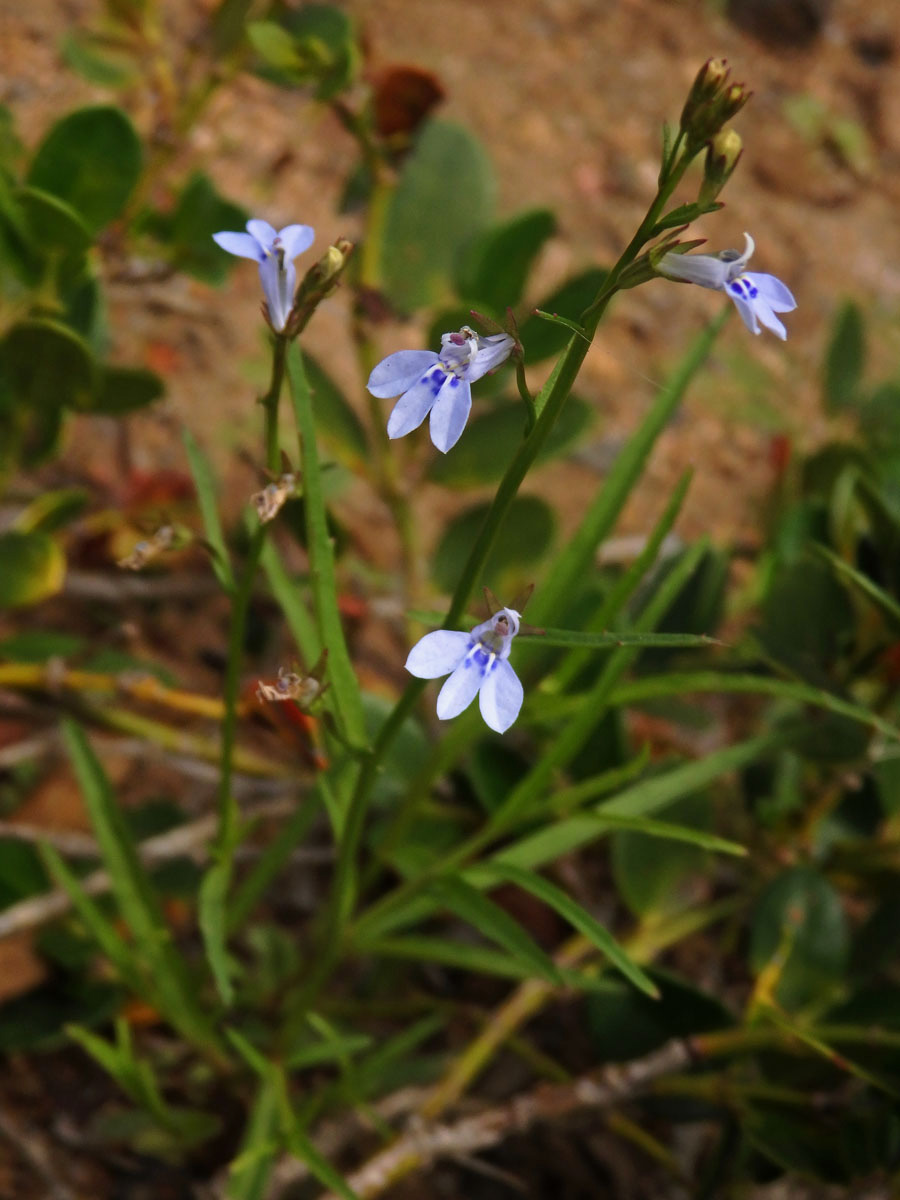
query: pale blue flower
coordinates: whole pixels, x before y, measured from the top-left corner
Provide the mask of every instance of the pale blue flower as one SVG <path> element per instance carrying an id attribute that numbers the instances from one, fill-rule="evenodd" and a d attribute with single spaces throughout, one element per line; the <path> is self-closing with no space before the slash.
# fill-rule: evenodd
<path id="1" fill-rule="evenodd" d="M 441 630 L 427 634 L 411 649 L 405 667 L 411 674 L 426 680 L 450 673 L 437 698 L 437 715 L 441 720 L 455 717 L 465 710 L 478 693 L 481 714 L 488 726 L 499 733 L 505 732 L 518 716 L 523 700 L 522 684 L 508 661 L 512 639 L 519 631 L 520 613 L 503 607 L 487 621 L 478 625 L 469 633 Z"/>
<path id="2" fill-rule="evenodd" d="M 672 279 L 694 283 L 707 288 L 723 291 L 733 300 L 747 328 L 755 334 L 760 334 L 760 323 L 784 341 L 787 330 L 775 314 L 793 311 L 796 307 L 796 301 L 787 286 L 773 275 L 748 272 L 744 269 L 755 248 L 754 239 L 745 232 L 745 248 L 742 254 L 735 250 L 726 250 L 717 255 L 683 255 L 671 252 L 664 255 L 657 266 L 658 271 Z"/>
<path id="3" fill-rule="evenodd" d="M 314 229 L 305 225 L 290 225 L 277 232 L 266 220 L 250 219 L 246 226 L 247 232 L 222 232 L 212 235 L 215 242 L 228 253 L 257 261 L 271 326 L 279 333 L 284 330 L 293 305 L 297 279 L 293 260 L 310 246 L 314 239 Z"/>
<path id="4" fill-rule="evenodd" d="M 371 394 L 380 399 L 401 395 L 388 420 L 387 431 L 391 439 L 402 437 L 419 426 L 430 412 L 430 435 L 435 447 L 446 453 L 462 435 L 471 407 L 471 384 L 498 366 L 508 357 L 515 345 L 514 338 L 504 333 L 482 337 L 467 326 L 459 331 L 442 335 L 442 351 L 399 351 L 388 356 L 372 370 L 367 386 Z"/>

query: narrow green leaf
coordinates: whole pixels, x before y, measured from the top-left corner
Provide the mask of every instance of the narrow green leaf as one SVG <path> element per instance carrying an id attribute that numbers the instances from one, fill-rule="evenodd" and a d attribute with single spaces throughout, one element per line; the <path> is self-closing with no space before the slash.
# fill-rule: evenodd
<path id="1" fill-rule="evenodd" d="M 692 476 L 690 471 L 684 473 L 672 492 L 660 517 L 640 553 L 615 582 L 587 623 L 587 631 L 593 632 L 602 631 L 618 621 L 625 607 L 657 560 L 665 539 L 673 527 L 684 501 Z M 579 650 L 566 655 L 553 674 L 554 684 L 561 692 L 569 687 L 591 660 L 589 650 Z M 544 659 L 539 659 L 534 670 L 544 666 Z"/>
<path id="2" fill-rule="evenodd" d="M 692 648 L 723 644 L 716 639 L 706 635 L 662 633 L 608 632 L 595 633 L 573 630 L 545 629 L 533 635 L 523 634 L 518 637 L 516 645 L 572 647 L 587 647 L 597 649 L 609 649 L 625 646 L 636 646 L 644 648 Z"/>
<path id="3" fill-rule="evenodd" d="M 705 672 L 680 672 L 659 676 L 648 676 L 618 685 L 612 694 L 612 702 L 618 705 L 638 705 L 649 700 L 671 695 L 686 695 L 692 693 L 715 692 L 758 694 L 790 699 L 802 704 L 821 708 L 873 728 L 893 740 L 900 740 L 900 729 L 870 710 L 826 691 L 801 682 L 750 674 L 731 674 L 724 672 L 709 671 Z M 577 698 L 573 698 L 573 707 L 577 707 Z"/>
<path id="4" fill-rule="evenodd" d="M 193 1043 L 211 1047 L 216 1041 L 179 953 L 176 949 L 147 875 L 138 858 L 133 841 L 106 777 L 81 727 L 67 719 L 63 724 L 63 735 L 123 917 L 130 928 L 153 983 L 161 1011 L 174 1027 Z"/>
<path id="5" fill-rule="evenodd" d="M 562 983 L 558 968 L 537 944 L 509 914 L 458 876 L 446 876 L 429 884 L 428 891 L 434 898 L 525 965 L 537 976 L 554 984 Z"/>
<path id="6" fill-rule="evenodd" d="M 338 721 L 345 739 L 353 746 L 360 748 L 367 746 L 367 734 L 358 681 L 350 659 L 338 606 L 338 586 L 334 563 L 334 550 L 328 532 L 310 393 L 299 348 L 296 341 L 292 341 L 287 351 L 287 372 L 299 436 L 304 492 L 304 511 L 313 598 L 321 643 L 328 647 L 328 674 Z"/>
<path id="7" fill-rule="evenodd" d="M 312 1174 L 321 1184 L 346 1200 L 359 1200 L 358 1195 L 350 1187 L 346 1180 L 318 1150 L 294 1117 L 288 1120 L 285 1132 L 285 1141 L 288 1151 L 306 1164 Z M 289 1103 L 286 1099 L 282 1107 L 282 1120 Z"/>
<path id="8" fill-rule="evenodd" d="M 232 862 L 230 857 L 214 860 L 203 876 L 198 897 L 198 923 L 202 934 L 207 959 L 223 1004 L 229 1008 L 233 1002 L 235 992 L 231 981 L 235 966 L 227 950 L 228 926 L 227 914 L 229 889 L 232 875 Z"/>
<path id="9" fill-rule="evenodd" d="M 578 323 L 574 321 L 555 313 L 546 312 L 540 309 L 535 309 L 533 314 L 542 320 L 562 326 L 579 337 L 586 341 L 590 340 L 584 328 Z"/>
<path id="10" fill-rule="evenodd" d="M 540 302 L 539 309 L 520 324 L 520 338 L 525 350 L 526 360 L 530 364 L 542 361 L 563 350 L 572 332 L 581 333 L 577 320 L 595 299 L 608 272 L 595 266 L 580 274 L 571 278 Z"/>
<path id="11" fill-rule="evenodd" d="M 271 540 L 267 540 L 261 552 L 260 561 L 265 572 L 273 595 L 280 608 L 297 648 L 304 666 L 310 667 L 317 661 L 321 651 L 321 645 L 314 621 L 308 609 L 303 596 L 304 589 L 298 585 L 298 581 L 289 574 Z"/>
<path id="12" fill-rule="evenodd" d="M 661 839 L 688 843 L 704 850 L 738 856 L 746 856 L 748 852 L 746 847 L 736 842 L 718 836 L 703 830 L 670 822 L 649 819 L 645 816 L 633 817 L 602 811 L 596 811 L 592 816 L 604 830 L 616 831 L 620 830 L 636 832 Z"/>
<path id="13" fill-rule="evenodd" d="M 110 962 L 126 986 L 140 996 L 146 989 L 146 978 L 136 952 L 121 936 L 99 907 L 86 893 L 79 880 L 52 845 L 43 842 L 40 846 L 41 856 L 53 881 L 67 893 L 75 911 L 103 954 Z"/>
<path id="14" fill-rule="evenodd" d="M 640 646 L 630 645 L 616 648 L 608 655 L 592 686 L 581 698 L 582 703 L 527 775 L 512 791 L 493 820 L 497 828 L 508 826 L 521 812 L 531 810 L 550 791 L 554 775 L 577 755 L 610 708 L 612 690 L 640 652 Z M 701 542 L 686 551 L 661 582 L 635 622 L 635 632 L 648 632 L 656 626 L 693 573 L 705 552 L 705 544 Z"/>
<path id="15" fill-rule="evenodd" d="M 602 487 L 576 530 L 545 574 L 544 584 L 535 596 L 529 612 L 529 620 L 539 624 L 552 619 L 564 610 L 567 600 L 590 569 L 597 547 L 612 529 L 632 489 L 641 476 L 646 462 L 658 437 L 674 414 L 691 381 L 706 359 L 727 317 L 727 309 L 697 337 L 657 397 L 643 422 L 616 459 Z"/>
<path id="16" fill-rule="evenodd" d="M 659 996 L 658 988 L 640 967 L 631 959 L 605 927 L 587 912 L 561 889 L 541 876 L 508 862 L 494 860 L 483 868 L 499 882 L 510 882 L 535 896 L 553 909 L 602 952 L 613 966 L 640 990 L 655 999 Z"/>
<path id="17" fill-rule="evenodd" d="M 446 966 L 507 979 L 526 980 L 533 977 L 533 970 L 520 960 L 498 952 L 497 947 L 488 947 L 428 936 L 411 935 L 403 937 L 386 938 L 372 942 L 367 948 L 374 958 L 395 958 L 416 963 L 436 962 Z M 559 967 L 560 978 L 566 987 L 577 991 L 604 992 L 609 989 L 609 981 L 597 976 Z"/>
<path id="18" fill-rule="evenodd" d="M 239 1151 L 230 1163 L 226 1192 L 228 1200 L 265 1200 L 275 1159 L 282 1147 L 278 1136 L 280 1103 L 278 1085 L 268 1075 L 261 1080 L 244 1132 Z"/>
<path id="19" fill-rule="evenodd" d="M 225 591 L 230 594 L 234 592 L 236 585 L 220 519 L 215 479 L 209 462 L 190 431 L 184 428 L 183 439 L 203 521 L 206 540 L 212 548 L 212 566 L 217 578 Z"/>
<path id="20" fill-rule="evenodd" d="M 581 813 L 523 837 L 498 853 L 494 861 L 534 870 L 596 840 L 614 826 L 605 823 L 605 817 L 642 819 L 666 807 L 676 800 L 699 790 L 723 775 L 740 769 L 772 753 L 791 739 L 783 729 L 717 751 L 696 762 L 687 763 L 632 785 L 614 797 L 595 806 L 590 813 Z M 560 791 L 555 800 L 573 807 L 591 798 L 594 781 L 589 780 Z M 474 880 L 470 872 L 466 879 Z"/>
<path id="21" fill-rule="evenodd" d="M 285 1066 L 292 1071 L 296 1071 L 325 1063 L 340 1062 L 371 1047 L 374 1039 L 367 1035 L 356 1034 L 336 1037 L 327 1042 L 320 1042 L 302 1046 L 288 1052 L 285 1057 Z"/>
<path id="22" fill-rule="evenodd" d="M 895 624 L 900 624 L 900 604 L 879 586 L 868 576 L 864 574 L 820 543 L 813 543 L 813 550 L 823 558 L 840 574 L 847 578 Z"/>

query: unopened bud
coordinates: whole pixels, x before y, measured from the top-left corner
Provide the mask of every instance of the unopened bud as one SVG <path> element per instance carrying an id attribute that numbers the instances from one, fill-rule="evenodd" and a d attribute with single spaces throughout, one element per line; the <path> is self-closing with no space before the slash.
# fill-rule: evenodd
<path id="1" fill-rule="evenodd" d="M 345 238 L 339 238 L 309 270 L 300 283 L 289 326 L 291 337 L 302 331 L 318 304 L 334 291 L 354 249 L 354 243 Z"/>
<path id="2" fill-rule="evenodd" d="M 698 111 L 715 98 L 725 83 L 729 74 L 725 59 L 709 59 L 698 72 L 687 98 L 681 116 L 681 128 L 688 132 Z"/>
<path id="3" fill-rule="evenodd" d="M 732 117 L 743 107 L 750 95 L 741 84 L 728 84 L 728 71 L 724 59 L 708 60 L 697 75 L 684 106 L 681 118 L 681 129 L 695 150 L 717 135 Z"/>
<path id="4" fill-rule="evenodd" d="M 742 140 L 734 129 L 726 129 L 719 132 L 711 141 L 708 146 L 704 170 L 704 178 L 698 198 L 698 203 L 707 204 L 714 201 L 733 172 L 742 153 Z"/>

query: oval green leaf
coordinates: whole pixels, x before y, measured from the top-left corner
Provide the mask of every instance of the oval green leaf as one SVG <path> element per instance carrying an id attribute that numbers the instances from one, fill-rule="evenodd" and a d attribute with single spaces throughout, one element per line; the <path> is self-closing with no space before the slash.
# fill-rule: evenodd
<path id="1" fill-rule="evenodd" d="M 522 573 L 536 564 L 550 548 L 555 532 L 555 517 L 549 506 L 537 496 L 518 496 L 511 506 L 482 581 L 499 593 L 505 590 L 504 585 L 512 585 L 511 590 L 522 583 Z M 473 544 L 483 524 L 490 505 L 483 503 L 467 509 L 455 518 L 446 529 L 435 552 L 432 567 L 432 576 L 437 587 L 446 592 L 453 592 Z"/>
<path id="2" fill-rule="evenodd" d="M 430 481 L 453 487 L 466 488 L 499 481 L 522 441 L 527 413 L 520 400 L 501 404 L 471 421 L 454 452 L 435 458 L 428 471 Z M 591 406 L 576 396 L 571 395 L 535 461 L 540 463 L 563 453 L 578 440 L 587 428 L 594 414 Z"/>
<path id="3" fill-rule="evenodd" d="M 95 364 L 86 343 L 66 327 L 54 321 L 36 319 L 22 322 L 13 327 L 5 337 L 0 348 L 4 376 L 15 404 L 33 411 L 56 411 L 64 407 L 85 407 L 94 387 Z"/>
<path id="4" fill-rule="evenodd" d="M 130 120 L 122 110 L 112 106 L 91 106 L 70 113 L 53 126 L 38 148 L 29 171 L 27 182 L 58 197 L 75 209 L 93 232 L 97 232 L 120 215 L 136 184 L 141 171 L 142 155 L 140 140 Z"/>
<path id="5" fill-rule="evenodd" d="M 0 608 L 23 607 L 37 603 L 60 590 L 65 576 L 65 558 L 59 546 L 49 535 L 38 531 L 30 532 L 12 530 L 0 536 Z"/>
<path id="6" fill-rule="evenodd" d="M 400 311 L 407 312 L 448 299 L 461 249 L 486 226 L 493 207 L 494 186 L 489 161 L 480 143 L 464 128 L 433 119 L 426 124 L 404 166 L 387 208 L 381 259 L 382 286 L 389 299 Z"/>

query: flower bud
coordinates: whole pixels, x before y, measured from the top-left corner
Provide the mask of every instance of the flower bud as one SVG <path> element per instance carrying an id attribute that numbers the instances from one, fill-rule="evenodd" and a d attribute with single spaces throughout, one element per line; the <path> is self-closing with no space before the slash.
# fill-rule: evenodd
<path id="1" fill-rule="evenodd" d="M 355 244 L 345 238 L 338 238 L 336 242 L 328 248 L 327 252 L 309 270 L 301 281 L 290 319 L 288 331 L 292 337 L 304 329 L 319 303 L 335 290 L 346 267 Z"/>
<path id="2" fill-rule="evenodd" d="M 733 172 L 742 153 L 742 140 L 734 129 L 724 129 L 717 134 L 708 145 L 704 170 L 704 178 L 697 201 L 702 204 L 708 204 L 714 201 Z"/>
<path id="3" fill-rule="evenodd" d="M 708 61 L 697 75 L 684 106 L 681 118 L 681 128 L 695 152 L 703 143 L 712 139 L 743 106 L 751 94 L 740 84 L 728 84 L 728 72 L 724 59 Z"/>
<path id="4" fill-rule="evenodd" d="M 684 131 L 689 131 L 697 114 L 701 110 L 715 98 L 725 83 L 729 74 L 725 59 L 709 59 L 698 72 L 687 98 L 682 112 L 680 124 Z"/>

